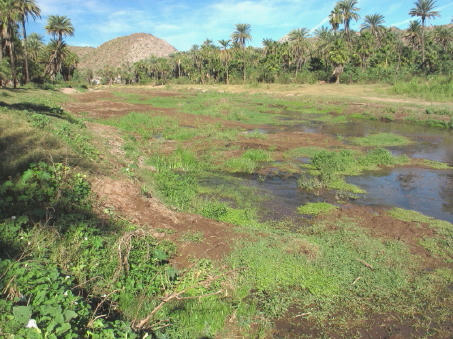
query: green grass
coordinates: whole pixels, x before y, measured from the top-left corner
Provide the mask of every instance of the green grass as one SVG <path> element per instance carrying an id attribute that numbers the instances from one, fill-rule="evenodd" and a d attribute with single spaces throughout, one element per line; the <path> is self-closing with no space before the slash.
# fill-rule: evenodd
<path id="1" fill-rule="evenodd" d="M 131 112 L 128 115 L 117 118 L 112 118 L 101 121 L 104 124 L 114 126 L 124 131 L 137 133 L 144 138 L 150 139 L 148 138 L 156 137 L 160 134 L 162 135 L 169 130 L 171 131 L 177 128 L 177 122 L 166 116 L 155 116 L 148 114 Z"/>
<path id="2" fill-rule="evenodd" d="M 328 223 L 302 219 L 263 222 L 259 205 L 271 198 L 257 187 L 247 186 L 247 181 L 228 172 L 254 173 L 262 162 L 273 161 L 273 152 L 260 149 L 242 149 L 237 140 L 242 130 L 215 125 L 192 128 L 182 127 L 167 117 L 141 113 L 132 113 L 125 117 L 109 119 L 106 123 L 125 131 L 121 147 L 125 154 L 114 159 L 123 170 L 116 174 L 141 186 L 143 195 L 157 197 L 175 208 L 231 224 L 239 240 L 230 244 L 232 251 L 225 262 L 195 261 L 187 271 L 177 271 L 166 263 L 176 252 L 175 244 L 165 240 L 158 240 L 106 208 L 98 220 L 79 213 L 64 215 L 57 224 L 55 210 L 47 223 L 31 222 L 30 215 L 18 215 L 16 220 L 5 214 L 0 221 L 0 242 L 10 258 L 25 251 L 34 255 L 14 264 L 0 284 L 5 296 L 14 286 L 32 296 L 29 309 L 17 309 L 12 298 L 1 302 L 0 319 L 1 329 L 27 337 L 26 328 L 16 320 L 24 318 L 25 311 L 33 311 L 41 329 L 46 329 L 49 321 L 36 299 L 51 301 L 52 313 L 60 306 L 78 313 L 77 324 L 71 323 L 70 332 L 79 337 L 78 327 L 92 317 L 93 307 L 106 293 L 108 303 L 119 307 L 113 317 L 122 321 L 115 323 L 109 318 L 98 317 L 92 330 L 100 337 L 133 337 L 129 321 L 143 319 L 167 296 L 194 285 L 181 299 L 168 302 L 156 315 L 152 323 L 156 338 L 248 337 L 264 338 L 274 334 L 272 325 L 290 309 L 299 309 L 309 314 L 307 331 L 324 336 L 352 337 L 350 329 L 363 329 L 364 323 L 381 315 L 391 315 L 396 323 L 408 324 L 433 337 L 449 337 L 437 330 L 451 315 L 452 294 L 448 287 L 453 281 L 452 271 L 442 267 L 426 270 L 426 264 L 400 241 L 371 235 L 356 219 L 337 219 Z M 71 156 L 82 157 L 84 145 L 96 145 L 81 125 L 49 115 L 31 115 L 7 108 L 0 111 L 5 124 L 1 126 L 0 151 L 5 160 L 0 165 L 5 172 L 17 166 L 22 153 L 42 157 L 47 151 L 69 149 Z M 301 147 L 285 152 L 286 158 L 311 158 L 311 164 L 297 165 L 299 172 L 305 171 L 299 182 L 314 189 L 329 187 L 344 195 L 346 191 L 362 193 L 360 189 L 345 182 L 343 176 L 407 162 L 408 158 L 392 156 L 386 149 L 377 148 L 364 152 L 348 150 L 333 151 L 320 148 Z M 188 93 L 188 107 L 181 96 L 161 99 L 146 98 L 146 102 L 182 110 L 199 108 L 201 113 L 241 121 L 274 121 L 285 109 L 312 110 L 315 104 L 297 98 L 281 99 L 260 95 L 238 95 L 218 93 Z M 395 209 L 390 212 L 395 218 L 434 229 L 433 236 L 422 238 L 420 243 L 435 257 L 449 263 L 453 261 L 453 228 L 451 224 L 430 218 L 412 211 Z M 192 230 L 187 224 L 187 230 L 179 235 L 179 243 L 208 241 L 200 231 Z M 303 213 L 322 213 L 336 206 L 323 203 L 302 205 L 298 210 Z M 91 305 L 71 292 L 79 283 L 93 299 Z M 209 286 L 199 281 L 225 273 L 232 268 L 240 268 Z M 143 95 L 123 94 L 126 99 L 141 102 Z M 189 142 L 165 142 L 151 138 L 159 133 L 163 138 Z M 68 132 L 66 136 L 52 132 L 54 128 Z M 18 100 L 14 93 L 1 99 Z M 21 199 L 34 191 L 28 188 Z M 445 167 L 436 163 L 426 162 L 432 166 Z M 238 156 L 226 158 L 232 152 Z"/>
<path id="3" fill-rule="evenodd" d="M 418 212 L 399 208 L 394 208 L 388 212 L 393 217 L 399 220 L 409 222 L 413 222 L 425 224 L 436 231 L 436 235 L 431 237 L 427 237 L 421 240 L 419 243 L 435 256 L 443 260 L 448 263 L 453 263 L 453 224 L 446 221 L 438 220 L 424 215 Z"/>
<path id="4" fill-rule="evenodd" d="M 230 172 L 253 173 L 259 166 L 259 162 L 264 162 L 272 160 L 271 154 L 267 151 L 259 149 L 249 149 L 244 152 L 240 157 L 230 158 L 223 162 L 223 168 Z"/>
<path id="5" fill-rule="evenodd" d="M 421 311 L 423 307 L 423 300 L 417 301 L 416 305 L 410 292 L 414 290 L 421 293 L 434 286 L 432 282 L 428 286 L 413 278 L 417 277 L 417 266 L 406 247 L 398 241 L 391 241 L 370 237 L 365 230 L 350 220 L 338 220 L 332 225 L 320 223 L 304 228 L 300 234 L 286 234 L 261 236 L 254 241 L 238 243 L 229 260 L 234 267 L 248 267 L 238 282 L 252 292 L 250 300 L 254 300 L 264 313 L 277 318 L 283 314 L 291 304 L 310 313 L 311 320 L 321 328 L 325 326 L 338 326 L 344 321 L 363 318 L 369 314 L 387 312 L 400 312 L 410 319 L 412 313 L 405 307 L 410 304 Z M 423 279 L 432 278 L 431 274 L 424 274 Z"/>
<path id="6" fill-rule="evenodd" d="M 439 76 L 433 77 L 428 80 L 424 77 L 423 77 L 409 81 L 399 82 L 395 83 L 390 90 L 391 94 L 405 95 L 430 101 L 451 101 L 453 98 L 453 94 L 451 90 L 453 83 L 453 77 L 451 76 Z"/>
<path id="7" fill-rule="evenodd" d="M 338 207 L 334 205 L 326 203 L 320 202 L 316 203 L 308 203 L 304 205 L 298 207 L 297 210 L 300 214 L 306 214 L 313 215 L 328 214 L 332 211 L 337 209 Z"/>
<path id="8" fill-rule="evenodd" d="M 439 162 L 426 159 L 421 159 L 421 162 L 422 164 L 434 169 L 438 169 L 440 170 L 447 169 L 451 169 L 452 167 L 446 163 Z"/>
<path id="9" fill-rule="evenodd" d="M 345 150 L 336 151 L 308 149 L 305 154 L 311 154 L 311 162 L 308 164 L 303 164 L 301 168 L 307 168 L 311 177 L 305 175 L 298 179 L 298 186 L 305 189 L 319 189 L 325 187 L 342 191 L 346 191 L 354 193 L 366 193 L 365 191 L 353 185 L 345 183 L 344 175 L 359 175 L 366 170 L 376 170 L 381 166 L 393 166 L 397 164 L 404 164 L 410 160 L 404 155 L 396 157 L 391 155 L 390 151 L 380 148 L 374 148 L 363 154 L 357 151 Z M 306 150 L 296 149 L 296 151 L 292 150 L 293 154 L 300 154 Z"/>
<path id="10" fill-rule="evenodd" d="M 407 145 L 413 143 L 409 139 L 395 134 L 389 133 L 381 133 L 375 134 L 365 137 L 361 137 L 353 138 L 350 140 L 355 144 L 362 146 L 366 146 L 385 147 L 392 146 Z"/>
<path id="11" fill-rule="evenodd" d="M 314 156 L 317 153 L 322 150 L 324 150 L 324 148 L 316 147 L 301 147 L 289 150 L 284 153 L 285 157 L 300 158 L 310 158 Z"/>
<path id="12" fill-rule="evenodd" d="M 198 231 L 186 231 L 180 236 L 179 241 L 186 242 L 199 243 L 203 241 L 204 240 L 204 236 L 202 232 Z"/>

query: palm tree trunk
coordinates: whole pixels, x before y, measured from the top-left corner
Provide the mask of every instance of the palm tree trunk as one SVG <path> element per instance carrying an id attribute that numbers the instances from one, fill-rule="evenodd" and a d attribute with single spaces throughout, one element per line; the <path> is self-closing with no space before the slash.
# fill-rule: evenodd
<path id="1" fill-rule="evenodd" d="M 246 60 L 245 55 L 246 55 L 245 51 L 245 47 L 243 47 L 243 64 L 244 62 L 243 67 L 243 81 L 245 84 L 246 78 L 246 62 L 245 58 Z"/>
<path id="2" fill-rule="evenodd" d="M 229 85 L 229 72 L 228 67 L 228 63 L 227 61 L 226 68 L 226 84 Z"/>
<path id="3" fill-rule="evenodd" d="M 13 43 L 10 43 L 10 47 L 9 49 L 11 69 L 13 80 L 13 87 L 16 88 L 17 86 L 17 79 L 15 63 L 13 45 Z"/>
<path id="4" fill-rule="evenodd" d="M 29 72 L 28 57 L 27 42 L 27 38 L 25 26 L 25 21 L 23 17 L 22 22 L 22 27 L 24 43 L 24 51 L 25 77 L 25 84 L 29 82 L 30 81 Z"/>
<path id="5" fill-rule="evenodd" d="M 425 21 L 423 17 L 422 18 L 422 34 L 421 38 L 422 48 L 422 64 L 424 64 L 425 60 L 425 45 L 424 41 L 425 29 L 424 21 Z"/>

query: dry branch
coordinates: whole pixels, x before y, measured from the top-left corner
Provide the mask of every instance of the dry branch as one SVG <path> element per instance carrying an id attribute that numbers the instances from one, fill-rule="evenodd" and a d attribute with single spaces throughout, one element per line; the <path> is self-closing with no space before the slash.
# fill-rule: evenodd
<path id="1" fill-rule="evenodd" d="M 361 263 L 365 266 L 371 269 L 372 270 L 374 270 L 374 267 L 370 264 L 361 259 L 357 258 L 356 259 L 357 261 Z"/>
<path id="2" fill-rule="evenodd" d="M 149 315 L 142 320 L 135 326 L 133 324 L 131 325 L 137 329 L 143 329 L 145 326 L 164 305 L 168 302 L 175 299 L 177 300 L 184 299 L 181 295 L 194 288 L 201 285 L 207 287 L 215 281 L 227 275 L 237 271 L 247 269 L 243 267 L 242 268 L 238 268 L 224 273 L 217 276 L 208 278 L 200 281 L 178 292 L 175 292 L 168 295 L 151 311 Z M 217 292 L 198 296 L 195 298 L 201 298 L 212 295 L 217 294 L 222 292 L 220 291 Z"/>

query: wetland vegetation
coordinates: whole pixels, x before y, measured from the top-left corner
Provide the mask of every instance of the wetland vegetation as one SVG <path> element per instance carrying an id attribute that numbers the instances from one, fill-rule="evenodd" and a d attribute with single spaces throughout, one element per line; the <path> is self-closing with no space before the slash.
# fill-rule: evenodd
<path id="1" fill-rule="evenodd" d="M 335 102 L 324 93 L 312 94 L 313 87 L 231 88 L 229 92 L 206 86 L 202 91 L 184 86 L 170 88 L 130 87 L 101 88 L 70 96 L 51 90 L 22 89 L 2 91 L 0 148 L 1 156 L 1 277 L 0 332 L 8 338 L 127 338 L 269 338 L 390 337 L 394 335 L 447 339 L 451 334 L 453 209 L 453 197 L 447 193 L 452 184 L 451 173 L 450 129 L 422 125 L 429 109 L 431 119 L 443 121 L 448 105 L 378 100 L 388 98 L 376 90 L 377 100 L 354 96 L 355 88 L 336 86 Z M 373 194 L 373 187 L 358 179 L 383 171 L 410 171 L 394 183 L 405 198 L 420 197 L 407 206 L 400 200 L 381 195 L 392 204 L 359 203 Z M 420 212 L 435 189 L 444 221 Z M 440 174 L 420 188 L 414 171 Z"/>

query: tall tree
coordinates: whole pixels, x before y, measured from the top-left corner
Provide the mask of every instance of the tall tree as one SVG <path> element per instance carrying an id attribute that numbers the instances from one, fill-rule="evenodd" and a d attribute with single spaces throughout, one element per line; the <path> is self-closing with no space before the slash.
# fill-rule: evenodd
<path id="1" fill-rule="evenodd" d="M 65 16 L 55 15 L 50 15 L 47 20 L 47 24 L 45 27 L 47 33 L 49 34 L 60 43 L 63 41 L 63 37 L 70 36 L 74 36 L 74 28 L 72 24 L 70 19 Z"/>
<path id="2" fill-rule="evenodd" d="M 424 64 L 425 58 L 425 23 L 426 19 L 432 19 L 436 17 L 440 17 L 439 12 L 433 9 L 437 7 L 436 0 L 418 0 L 414 3 L 415 7 L 410 10 L 409 14 L 413 17 L 420 17 L 421 19 L 422 32 L 421 33 L 422 57 L 422 61 Z"/>
<path id="3" fill-rule="evenodd" d="M 228 48 L 230 45 L 231 40 L 227 40 L 223 39 L 218 41 L 221 46 L 220 55 L 220 59 L 224 64 L 224 65 L 226 72 L 226 84 L 229 85 L 229 67 L 228 63 L 231 57 L 231 54 Z"/>
<path id="4" fill-rule="evenodd" d="M 436 26 L 433 32 L 434 41 L 441 45 L 444 52 L 447 52 L 448 47 L 451 41 L 452 43 L 453 39 L 453 28 L 449 27 L 441 26 Z"/>
<path id="5" fill-rule="evenodd" d="M 331 45 L 328 54 L 328 58 L 334 67 L 333 71 L 333 75 L 335 78 L 335 82 L 336 84 L 340 83 L 340 75 L 343 73 L 344 67 L 348 59 L 348 50 L 344 40 L 337 38 Z"/>
<path id="6" fill-rule="evenodd" d="M 338 2 L 337 1 L 336 7 L 337 7 L 341 10 L 343 20 L 344 28 L 345 33 L 348 39 L 350 38 L 350 24 L 351 20 L 355 20 L 356 21 L 360 19 L 360 15 L 356 12 L 360 10 L 360 8 L 354 6 L 356 6 L 358 2 L 357 0 L 342 0 Z"/>
<path id="7" fill-rule="evenodd" d="M 412 20 L 409 22 L 409 26 L 403 36 L 409 43 L 414 49 L 420 49 L 421 43 L 421 38 L 422 32 L 420 20 Z"/>
<path id="8" fill-rule="evenodd" d="M 291 30 L 288 36 L 288 40 L 290 44 L 290 48 L 294 58 L 296 65 L 295 77 L 297 77 L 298 71 L 305 61 L 305 57 L 308 53 L 309 49 L 309 39 L 308 41 L 309 30 L 306 28 L 299 28 Z"/>
<path id="9" fill-rule="evenodd" d="M 37 17 L 41 18 L 40 17 L 41 10 L 36 3 L 35 0 L 15 0 L 16 5 L 18 10 L 22 28 L 23 41 L 24 53 L 25 75 L 25 82 L 29 82 L 30 78 L 29 74 L 28 59 L 28 55 L 27 36 L 26 31 L 25 24 L 28 20 L 29 17 L 32 17 L 34 21 Z"/>
<path id="10" fill-rule="evenodd" d="M 64 41 L 61 42 L 55 39 L 52 39 L 46 48 L 46 56 L 47 62 L 45 70 L 45 76 L 50 74 L 51 79 L 54 80 L 57 74 L 61 71 L 63 64 L 64 60 L 71 54 Z"/>
<path id="11" fill-rule="evenodd" d="M 370 31 L 364 31 L 357 40 L 356 50 L 360 58 L 361 67 L 363 68 L 367 68 L 367 61 L 370 56 L 371 56 L 376 45 L 376 36 L 372 35 Z"/>
<path id="12" fill-rule="evenodd" d="M 316 43 L 315 50 L 318 57 L 323 60 L 327 68 L 328 64 L 328 54 L 331 45 L 334 41 L 335 37 L 335 33 L 331 30 L 324 26 L 322 26 L 314 31 L 314 35 L 317 39 L 316 38 Z"/>
<path id="13" fill-rule="evenodd" d="M 45 75 L 50 75 L 53 80 L 59 71 L 60 72 L 65 60 L 71 54 L 66 44 L 63 39 L 63 37 L 74 35 L 74 28 L 70 19 L 65 16 L 54 15 L 50 15 L 47 20 L 47 24 L 45 28 L 48 34 L 50 34 L 53 38 L 48 46 L 48 56 L 47 65 L 45 71 Z"/>
<path id="14" fill-rule="evenodd" d="M 17 85 L 17 77 L 15 59 L 14 43 L 15 37 L 17 30 L 17 23 L 20 18 L 19 10 L 14 0 L 0 0 L 0 31 L 1 53 L 2 57 L 5 56 L 9 56 L 9 60 L 11 69 L 11 73 L 13 80 L 13 85 L 15 89 Z"/>
<path id="15" fill-rule="evenodd" d="M 246 77 L 246 51 L 245 46 L 248 41 L 252 41 L 251 30 L 251 25 L 249 24 L 236 24 L 236 28 L 233 32 L 231 36 L 233 42 L 239 44 L 242 50 L 243 58 L 243 80 L 245 83 Z"/>
<path id="16" fill-rule="evenodd" d="M 343 21 L 342 12 L 338 6 L 338 4 L 331 12 L 329 16 L 329 23 L 332 27 L 333 32 L 337 32 L 339 28 L 339 26 Z"/>
<path id="17" fill-rule="evenodd" d="M 45 45 L 43 41 L 44 41 L 44 36 L 41 35 L 37 33 L 33 32 L 28 36 L 27 41 L 28 53 L 29 59 L 36 62 L 40 53 L 44 47 Z"/>
<path id="18" fill-rule="evenodd" d="M 380 39 L 382 35 L 385 30 L 385 26 L 383 25 L 384 21 L 385 23 L 384 16 L 380 14 L 373 14 L 371 15 L 366 15 L 363 24 L 361 25 L 362 29 L 360 30 L 365 30 L 369 31 L 372 35 L 379 39 Z"/>

